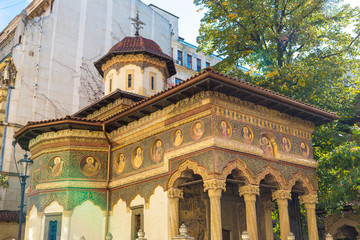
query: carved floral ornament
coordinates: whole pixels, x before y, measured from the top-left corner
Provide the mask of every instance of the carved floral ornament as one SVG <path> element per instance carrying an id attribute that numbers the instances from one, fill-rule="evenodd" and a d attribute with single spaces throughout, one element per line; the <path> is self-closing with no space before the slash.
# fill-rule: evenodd
<path id="1" fill-rule="evenodd" d="M 249 195 L 259 195 L 260 193 L 260 189 L 258 185 L 254 185 L 248 184 L 249 185 L 244 185 L 246 186 L 239 187 L 239 192 L 240 196 Z"/>
<path id="2" fill-rule="evenodd" d="M 281 200 L 286 199 L 291 200 L 291 191 L 289 190 L 277 190 L 272 193 L 272 196 L 273 200 L 277 200 L 279 199 Z"/>
<path id="3" fill-rule="evenodd" d="M 212 180 L 204 181 L 204 192 L 206 192 L 208 190 L 216 190 L 220 189 L 224 191 L 226 191 L 226 185 L 225 180 L 211 179 Z"/>
<path id="4" fill-rule="evenodd" d="M 301 204 L 314 204 L 318 203 L 318 196 L 315 194 L 309 194 L 307 195 L 303 195 L 299 197 L 300 203 Z"/>
<path id="5" fill-rule="evenodd" d="M 171 188 L 167 191 L 168 195 L 168 198 L 183 198 L 183 191 L 179 189 L 175 188 Z"/>

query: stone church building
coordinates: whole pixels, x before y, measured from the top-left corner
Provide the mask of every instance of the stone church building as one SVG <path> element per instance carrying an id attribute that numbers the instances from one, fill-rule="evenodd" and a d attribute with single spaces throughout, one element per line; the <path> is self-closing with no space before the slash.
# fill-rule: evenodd
<path id="1" fill-rule="evenodd" d="M 314 240 L 318 239 L 315 210 L 317 199 L 316 163 L 313 159 L 311 136 L 315 126 L 338 119 L 334 114 L 220 73 L 208 68 L 178 85 L 166 89 L 166 80 L 176 73 L 173 60 L 152 40 L 139 36 L 126 37 L 110 49 L 108 53 L 95 62 L 95 67 L 103 77 L 106 96 L 72 115 L 61 118 L 42 121 L 30 122 L 15 133 L 15 139 L 22 149 L 29 151 L 34 162 L 31 169 L 30 183 L 26 191 L 28 197 L 25 239 L 32 240 L 49 239 L 76 240 L 80 239 L 93 240 L 105 239 L 109 231 L 115 240 L 136 239 L 139 230 L 143 229 L 148 240 L 165 240 L 177 236 L 180 224 L 184 223 L 188 228 L 188 234 L 198 240 L 241 240 L 241 233 L 247 229 L 251 240 L 274 238 L 271 214 L 276 201 L 279 211 L 281 239 L 286 239 L 291 230 L 297 238 L 302 240 L 299 207 L 303 203 L 306 210 L 309 239 Z"/>

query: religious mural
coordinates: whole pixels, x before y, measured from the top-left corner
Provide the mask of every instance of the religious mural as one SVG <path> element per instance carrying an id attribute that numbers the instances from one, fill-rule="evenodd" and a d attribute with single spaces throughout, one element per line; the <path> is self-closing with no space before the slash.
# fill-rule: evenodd
<path id="1" fill-rule="evenodd" d="M 241 133 L 242 137 L 243 140 L 247 143 L 252 143 L 254 136 L 253 137 L 253 132 L 250 127 L 246 126 L 245 125 L 242 129 Z"/>
<path id="2" fill-rule="evenodd" d="M 49 161 L 48 166 L 48 172 L 51 177 L 56 177 L 60 175 L 63 171 L 64 160 L 61 157 L 57 156 L 56 156 Z"/>
<path id="3" fill-rule="evenodd" d="M 101 165 L 100 161 L 96 158 L 91 156 L 87 156 L 87 157 L 82 158 L 80 162 L 80 169 L 82 173 L 86 176 L 93 176 L 97 174 L 100 171 Z"/>
<path id="4" fill-rule="evenodd" d="M 121 153 L 116 157 L 116 161 L 114 163 L 114 168 L 116 173 L 119 174 L 124 170 L 126 161 L 125 156 L 123 153 Z"/>
<path id="5" fill-rule="evenodd" d="M 260 138 L 260 147 L 263 151 L 263 155 L 266 157 L 274 157 L 274 150 L 269 137 L 265 135 L 262 135 Z"/>
<path id="6" fill-rule="evenodd" d="M 230 123 L 226 120 L 222 120 L 220 123 L 219 131 L 221 136 L 226 138 L 230 137 L 232 133 L 232 129 Z"/>
<path id="7" fill-rule="evenodd" d="M 301 154 L 305 157 L 308 157 L 309 155 L 309 148 L 307 144 L 308 143 L 302 142 L 300 144 L 300 150 Z"/>
<path id="8" fill-rule="evenodd" d="M 291 149 L 291 143 L 289 139 L 287 137 L 283 136 L 281 140 L 282 149 L 285 151 L 283 152 L 290 153 Z"/>
<path id="9" fill-rule="evenodd" d="M 194 140 L 198 140 L 203 136 L 205 127 L 204 128 L 204 124 L 200 121 L 198 121 L 194 123 L 191 128 L 191 135 Z"/>
<path id="10" fill-rule="evenodd" d="M 184 135 L 182 131 L 183 130 L 178 129 L 174 131 L 172 135 L 172 140 L 171 138 L 173 146 L 177 147 L 181 145 L 183 141 Z"/>
<path id="11" fill-rule="evenodd" d="M 133 152 L 132 157 L 132 165 L 134 169 L 139 169 L 143 162 L 143 151 L 141 147 L 137 147 Z"/>
<path id="12" fill-rule="evenodd" d="M 155 140 L 151 147 L 151 151 L 150 153 L 151 159 L 154 163 L 158 163 L 159 162 L 163 159 L 164 151 L 163 144 L 162 140 L 158 139 L 156 140 Z"/>

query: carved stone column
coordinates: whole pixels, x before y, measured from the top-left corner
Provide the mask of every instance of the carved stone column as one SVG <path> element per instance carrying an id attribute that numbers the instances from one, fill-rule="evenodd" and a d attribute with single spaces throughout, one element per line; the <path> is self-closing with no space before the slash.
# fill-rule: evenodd
<path id="1" fill-rule="evenodd" d="M 225 180 L 221 180 L 213 179 L 204 182 L 204 191 L 208 191 L 208 195 L 210 200 L 210 218 L 211 222 L 210 224 L 211 236 L 211 240 L 221 240 L 222 238 L 222 231 L 221 210 L 221 199 L 222 191 L 226 191 L 226 187 Z"/>
<path id="2" fill-rule="evenodd" d="M 304 195 L 299 197 L 300 201 L 300 204 L 305 204 L 305 207 L 307 215 L 308 233 L 308 238 L 312 240 L 317 240 L 319 239 L 318 234 L 317 223 L 316 219 L 316 215 L 315 211 L 316 203 L 318 202 L 317 195 L 313 194 L 311 195 Z"/>
<path id="3" fill-rule="evenodd" d="M 170 218 L 169 225 L 169 239 L 171 239 L 174 237 L 178 236 L 179 222 L 179 199 L 184 197 L 183 196 L 183 191 L 179 189 L 175 188 L 171 188 L 166 192 L 168 193 L 169 203 L 169 220 Z"/>
<path id="4" fill-rule="evenodd" d="M 241 187 L 239 187 L 239 191 L 240 197 L 244 196 L 245 205 L 246 209 L 246 229 L 249 234 L 251 240 L 257 240 L 258 238 L 256 210 L 256 206 L 255 204 L 256 200 L 256 196 L 259 195 L 259 186 L 249 184 Z"/>
<path id="5" fill-rule="evenodd" d="M 62 239 L 66 240 L 70 239 L 70 230 L 71 224 L 70 226 L 72 211 L 65 210 L 63 211 L 62 228 L 61 233 Z"/>
<path id="6" fill-rule="evenodd" d="M 262 204 L 264 216 L 265 234 L 265 239 L 268 240 L 273 240 L 274 238 L 273 226 L 272 219 L 272 210 L 274 210 L 274 203 L 270 201 L 263 202 Z"/>
<path id="7" fill-rule="evenodd" d="M 290 190 L 278 190 L 273 192 L 273 200 L 276 200 L 279 208 L 280 227 L 280 231 L 281 239 L 287 239 L 288 236 L 290 232 L 289 214 L 288 211 L 288 202 L 291 198 L 291 194 Z"/>

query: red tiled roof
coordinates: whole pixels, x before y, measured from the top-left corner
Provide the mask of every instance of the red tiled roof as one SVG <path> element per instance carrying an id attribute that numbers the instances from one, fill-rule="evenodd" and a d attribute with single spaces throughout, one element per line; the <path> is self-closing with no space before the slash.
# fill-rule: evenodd
<path id="1" fill-rule="evenodd" d="M 19 220 L 19 211 L 11 211 L 4 210 L 0 211 L 0 221 L 9 222 L 18 222 Z M 27 220 L 25 218 L 25 213 L 23 216 L 23 221 Z"/>
<path id="2" fill-rule="evenodd" d="M 120 53 L 129 52 L 144 52 L 144 51 L 155 54 L 159 56 L 160 56 L 171 59 L 171 57 L 170 57 L 164 53 L 163 52 L 158 44 L 153 41 L 149 39 L 144 38 L 141 36 L 137 36 L 139 37 L 126 37 L 118 43 L 113 46 L 109 51 L 109 53 L 117 53 L 122 52 Z"/>

